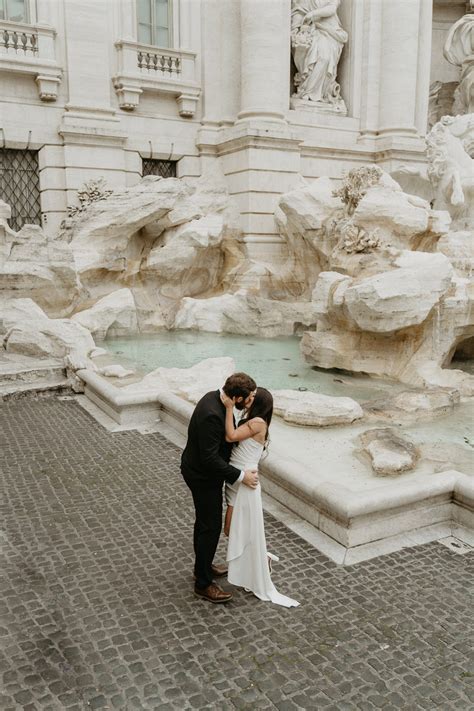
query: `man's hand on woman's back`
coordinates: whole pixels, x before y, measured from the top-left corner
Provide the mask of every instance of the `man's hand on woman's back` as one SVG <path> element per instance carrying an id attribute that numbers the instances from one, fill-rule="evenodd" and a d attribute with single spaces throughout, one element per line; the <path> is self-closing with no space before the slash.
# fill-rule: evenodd
<path id="1" fill-rule="evenodd" d="M 242 483 L 249 487 L 253 489 L 257 488 L 258 484 L 258 469 L 252 469 L 250 470 L 244 470 L 244 477 Z"/>

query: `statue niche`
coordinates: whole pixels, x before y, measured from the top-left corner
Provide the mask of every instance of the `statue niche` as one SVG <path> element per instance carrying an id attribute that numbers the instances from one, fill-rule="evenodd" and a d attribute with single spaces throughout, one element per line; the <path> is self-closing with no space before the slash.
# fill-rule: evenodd
<path id="1" fill-rule="evenodd" d="M 293 58 L 297 71 L 294 78 L 295 92 L 292 96 L 291 103 L 292 108 L 316 108 L 323 111 L 346 114 L 347 110 L 344 101 L 340 95 L 340 86 L 336 80 L 338 63 L 344 46 L 348 39 L 348 34 L 343 28 L 337 14 L 340 0 L 292 0 L 291 25 L 291 42 Z"/>

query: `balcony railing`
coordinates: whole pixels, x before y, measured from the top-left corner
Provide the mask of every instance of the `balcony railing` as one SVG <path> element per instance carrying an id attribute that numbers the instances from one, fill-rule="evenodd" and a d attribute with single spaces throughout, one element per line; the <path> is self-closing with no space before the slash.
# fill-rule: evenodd
<path id="1" fill-rule="evenodd" d="M 137 53 L 138 68 L 161 72 L 163 76 L 176 74 L 178 76 L 181 72 L 181 58 L 178 56 L 173 56 L 169 54 L 164 54 L 160 52 L 145 52 L 139 49 Z"/>
<path id="2" fill-rule="evenodd" d="M 0 51 L 12 54 L 34 55 L 38 55 L 38 34 L 33 30 L 22 30 L 3 28 L 1 32 L 0 41 Z"/>
<path id="3" fill-rule="evenodd" d="M 184 117 L 192 117 L 196 111 L 196 107 L 200 92 L 200 87 L 195 78 L 196 68 L 196 53 L 184 50 L 165 49 L 126 40 L 116 42 L 118 70 L 113 79 L 115 89 L 119 99 L 119 104 L 122 109 L 132 110 L 138 106 L 140 96 L 144 90 L 171 94 L 175 95 L 180 115 Z"/>
<path id="4" fill-rule="evenodd" d="M 56 31 L 51 27 L 39 24 L 33 25 L 0 20 L 0 71 L 20 73 L 34 76 L 41 100 L 46 101 L 53 101 L 57 99 L 58 87 L 61 80 L 62 70 L 56 61 L 55 48 Z"/>

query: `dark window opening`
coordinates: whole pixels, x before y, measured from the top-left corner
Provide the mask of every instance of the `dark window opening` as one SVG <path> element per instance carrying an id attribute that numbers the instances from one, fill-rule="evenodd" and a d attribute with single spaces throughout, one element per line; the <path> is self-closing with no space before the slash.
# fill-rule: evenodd
<path id="1" fill-rule="evenodd" d="M 164 160 L 158 159 L 142 158 L 142 177 L 149 175 L 153 175 L 167 178 L 176 177 L 176 169 L 177 161 Z"/>

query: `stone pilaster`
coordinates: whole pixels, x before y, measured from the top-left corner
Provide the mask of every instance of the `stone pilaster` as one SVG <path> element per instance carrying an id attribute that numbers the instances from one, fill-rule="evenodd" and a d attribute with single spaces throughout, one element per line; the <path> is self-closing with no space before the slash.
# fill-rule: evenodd
<path id="1" fill-rule="evenodd" d="M 365 0 L 364 37 L 360 138 L 359 142 L 373 149 L 378 155 L 378 162 L 386 169 L 391 171 L 399 161 L 423 160 L 425 146 L 423 138 L 426 131 L 430 74 L 430 59 L 432 26 L 431 19 L 432 7 L 431 0 L 400 0 L 396 2 L 380 2 L 376 0 Z"/>
<path id="2" fill-rule="evenodd" d="M 238 116 L 239 120 L 252 120 L 256 118 L 274 122 L 284 122 L 289 100 L 289 71 L 290 53 L 289 44 L 290 22 L 290 0 L 262 0 L 258 3 L 253 0 L 241 0 L 241 109 Z"/>
<path id="3" fill-rule="evenodd" d="M 379 100 L 379 135 L 395 140 L 406 137 L 417 137 L 420 132 L 417 118 L 419 97 L 429 95 L 429 66 L 428 62 L 431 33 L 431 16 L 429 10 L 432 0 L 402 0 L 402 2 L 382 2 L 380 101 Z M 421 57 L 425 63 L 425 71 L 418 65 Z"/>

